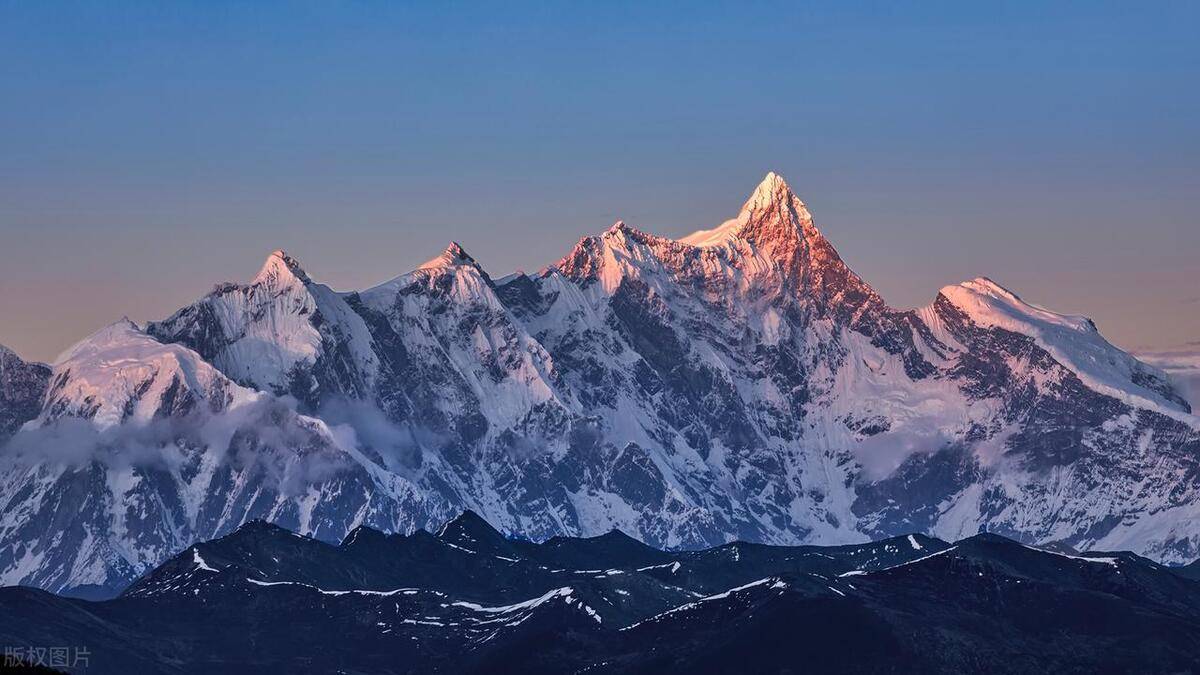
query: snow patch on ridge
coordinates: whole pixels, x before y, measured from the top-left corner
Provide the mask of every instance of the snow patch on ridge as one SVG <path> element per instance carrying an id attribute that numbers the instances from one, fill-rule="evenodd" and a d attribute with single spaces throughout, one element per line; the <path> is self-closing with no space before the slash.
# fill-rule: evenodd
<path id="1" fill-rule="evenodd" d="M 461 607 L 477 612 L 497 614 L 507 614 L 519 611 L 533 609 L 557 598 L 562 598 L 567 605 L 574 606 L 578 605 L 578 608 L 598 623 L 603 623 L 601 615 L 592 608 L 574 596 L 574 591 L 572 587 L 561 587 L 550 591 L 536 598 L 509 605 L 488 607 L 474 603 L 462 601 L 452 603 L 452 606 Z"/>
<path id="2" fill-rule="evenodd" d="M 219 570 L 208 565 L 201 555 L 199 549 L 193 546 L 193 560 L 197 570 L 212 572 L 219 572 Z"/>

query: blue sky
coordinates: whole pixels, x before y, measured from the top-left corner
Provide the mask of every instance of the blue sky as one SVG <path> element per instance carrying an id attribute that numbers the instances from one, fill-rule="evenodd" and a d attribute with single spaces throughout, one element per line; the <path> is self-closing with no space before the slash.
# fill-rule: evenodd
<path id="1" fill-rule="evenodd" d="M 551 264 L 585 234 L 600 232 L 617 219 L 671 237 L 714 225 L 732 215 L 766 170 L 783 173 L 846 260 L 896 306 L 928 303 L 942 285 L 985 274 L 1039 305 L 1090 315 L 1118 345 L 1166 347 L 1200 339 L 1200 229 L 1194 204 L 1200 191 L 1200 4 L 1196 3 L 407 3 L 41 3 L 0 1 L 0 342 L 45 360 L 88 332 L 124 314 L 138 320 L 163 317 L 223 280 L 248 280 L 272 248 L 286 247 L 317 278 L 341 290 L 364 287 L 403 273 L 457 239 L 495 275 Z"/>

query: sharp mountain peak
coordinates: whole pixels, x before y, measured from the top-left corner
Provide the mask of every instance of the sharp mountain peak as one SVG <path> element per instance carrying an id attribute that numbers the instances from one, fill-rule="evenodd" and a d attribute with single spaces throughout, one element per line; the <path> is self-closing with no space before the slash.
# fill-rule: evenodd
<path id="1" fill-rule="evenodd" d="M 252 284 L 286 285 L 295 282 L 308 283 L 310 279 L 298 261 L 282 249 L 277 249 L 270 254 L 253 280 Z"/>
<path id="2" fill-rule="evenodd" d="M 746 241 L 758 246 L 769 246 L 776 243 L 787 243 L 803 240 L 818 240 L 824 242 L 824 238 L 813 224 L 812 217 L 805 204 L 794 192 L 782 176 L 772 171 L 767 173 L 744 203 L 737 216 L 712 229 L 698 231 L 679 239 L 680 243 L 700 247 L 718 246 L 734 241 Z"/>
<path id="3" fill-rule="evenodd" d="M 782 176 L 770 170 L 756 187 L 750 197 L 743 205 L 743 210 L 754 210 L 784 204 L 790 204 L 793 200 L 803 205 Z"/>
<path id="4" fill-rule="evenodd" d="M 432 269 L 450 267 L 461 265 L 477 265 L 475 259 L 467 253 L 465 249 L 456 241 L 451 241 L 441 254 L 419 265 L 417 269 Z"/>

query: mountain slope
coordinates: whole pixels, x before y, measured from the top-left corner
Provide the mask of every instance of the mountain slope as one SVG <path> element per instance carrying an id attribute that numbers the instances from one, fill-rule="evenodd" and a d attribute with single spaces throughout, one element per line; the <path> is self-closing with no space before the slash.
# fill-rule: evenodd
<path id="1" fill-rule="evenodd" d="M 43 364 L 26 362 L 5 346 L 0 345 L 0 442 L 4 441 L 14 433 L 25 423 L 39 415 L 50 375 L 50 369 Z"/>
<path id="2" fill-rule="evenodd" d="M 892 309 L 839 255 L 782 177 L 769 173 L 732 220 L 675 241 L 618 223 L 602 234 L 584 238 L 559 262 L 535 274 L 494 278 L 457 243 L 411 272 L 361 292 L 337 293 L 313 281 L 288 254 L 275 252 L 250 284 L 226 284 L 163 322 L 115 328 L 127 353 L 90 345 L 59 364 L 33 433 L 18 435 L 23 457 L 37 458 L 38 440 L 71 433 L 82 419 L 100 432 L 131 475 L 160 472 L 143 508 L 114 513 L 129 476 L 107 468 L 71 473 L 72 519 L 91 518 L 96 535 L 51 539 L 37 534 L 61 526 L 61 472 L 33 459 L 3 478 L 0 493 L 0 579 L 61 589 L 111 578 L 115 588 L 195 539 L 223 534 L 252 518 L 272 520 L 335 544 L 360 525 L 403 534 L 431 528 L 462 508 L 477 511 L 502 532 L 541 542 L 559 535 L 599 536 L 616 529 L 657 547 L 696 548 L 735 540 L 780 544 L 845 544 L 918 531 L 955 540 L 986 529 L 1032 543 L 1129 550 L 1175 563 L 1200 556 L 1200 422 L 1164 375 L 1107 343 L 1089 320 L 1039 309 L 986 278 L 945 287 L 926 308 Z M 186 452 L 158 431 L 181 423 L 185 429 L 237 429 L 237 433 L 195 432 Z M 80 568 L 75 550 L 102 540 L 107 552 Z M 89 389 L 93 373 L 112 373 L 110 388 Z M 252 460 L 254 479 L 226 459 Z"/>
<path id="3" fill-rule="evenodd" d="M 249 519 L 264 518 L 332 537 L 340 536 L 370 510 L 393 508 L 405 485 L 398 477 L 387 487 L 392 491 L 381 496 L 363 457 L 344 451 L 324 422 L 297 413 L 275 397 L 236 385 L 189 348 L 159 342 L 126 320 L 102 329 L 65 352 L 55 364 L 40 416 L 11 439 L 0 465 L 0 492 L 4 508 L 0 516 L 0 580 L 101 596 L 118 592 L 131 580 L 190 542 L 230 531 Z"/>
<path id="4" fill-rule="evenodd" d="M 279 249 L 270 255 L 258 274 L 248 285 L 228 284 L 218 285 L 211 294 L 162 321 L 149 324 L 146 332 L 164 342 L 177 342 L 190 347 L 236 382 L 271 393 L 291 395 L 314 407 L 330 395 L 362 396 L 367 391 L 378 367 L 367 327 L 338 294 L 310 279 L 295 259 Z"/>
<path id="5" fill-rule="evenodd" d="M 0 639 L 11 644 L 72 644 L 88 649 L 91 672 L 260 672 L 266 671 L 431 672 L 782 672 L 802 663 L 811 672 L 1043 672 L 1047 667 L 1063 672 L 1186 672 L 1200 666 L 1200 585 L 1146 559 L 1127 553 L 1068 554 L 1032 548 L 995 535 L 978 535 L 953 544 L 917 535 L 842 547 L 777 547 L 739 543 L 690 553 L 630 548 L 626 539 L 559 539 L 542 544 L 500 538 L 486 521 L 468 512 L 431 535 L 399 536 L 361 528 L 339 546 L 323 543 L 262 522 L 250 523 L 219 540 L 194 544 L 139 581 L 119 598 L 103 602 L 74 601 L 27 588 L 0 589 Z M 552 567 L 566 551 L 588 551 L 611 568 Z M 517 559 L 464 549 L 465 538 L 520 554 Z M 665 563 L 641 566 L 648 554 Z"/>

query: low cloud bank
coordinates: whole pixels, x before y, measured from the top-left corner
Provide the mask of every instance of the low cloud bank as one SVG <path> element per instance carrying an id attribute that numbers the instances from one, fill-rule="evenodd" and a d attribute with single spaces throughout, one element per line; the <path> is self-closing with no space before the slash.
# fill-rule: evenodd
<path id="1" fill-rule="evenodd" d="M 122 470 L 137 469 L 165 470 L 177 474 L 195 462 L 204 453 L 235 469 L 257 469 L 263 471 L 286 494 L 298 494 L 311 484 L 326 481 L 353 463 L 315 422 L 297 414 L 292 400 L 264 396 L 256 401 L 215 414 L 203 410 L 191 414 L 99 428 L 89 420 L 68 417 L 18 431 L 0 450 L 0 470 L 11 470 L 46 464 L 81 468 L 94 463 L 108 469 Z"/>
<path id="2" fill-rule="evenodd" d="M 890 431 L 866 438 L 853 447 L 853 453 L 863 470 L 863 477 L 870 481 L 877 481 L 889 477 L 911 456 L 919 454 L 931 454 L 947 448 L 952 444 L 953 439 L 939 429 L 903 430 Z"/>
<path id="3" fill-rule="evenodd" d="M 392 422 L 377 406 L 367 402 L 338 398 L 325 403 L 317 412 L 316 416 L 326 423 L 335 439 L 343 447 L 356 448 L 392 471 L 405 474 L 414 472 L 421 467 L 423 460 L 422 447 L 438 447 L 442 438 L 431 432 Z"/>
<path id="4" fill-rule="evenodd" d="M 1194 413 L 1200 413 L 1200 344 L 1190 343 L 1180 348 L 1161 350 L 1146 350 L 1133 352 L 1137 358 L 1166 372 L 1183 396 L 1191 405 Z"/>

